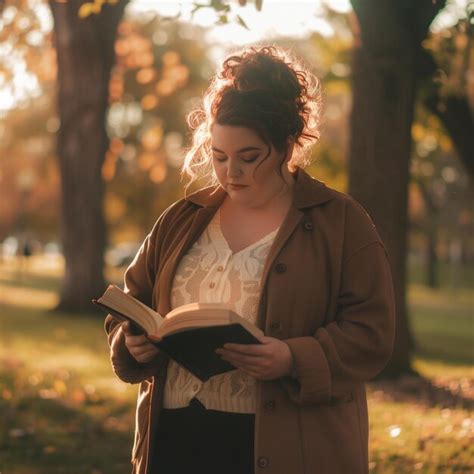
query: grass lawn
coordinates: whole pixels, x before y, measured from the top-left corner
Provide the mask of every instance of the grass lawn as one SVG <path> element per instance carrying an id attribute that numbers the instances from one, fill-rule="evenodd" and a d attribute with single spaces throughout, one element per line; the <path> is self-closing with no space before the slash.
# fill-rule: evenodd
<path id="1" fill-rule="evenodd" d="M 19 275 L 14 261 L 0 262 L 0 474 L 83 474 L 120 474 L 130 472 L 129 459 L 133 435 L 134 405 L 137 387 L 125 384 L 116 379 L 110 367 L 102 318 L 79 316 L 73 317 L 48 311 L 56 303 L 61 269 L 57 262 L 49 262 L 32 257 L 28 270 Z M 370 427 L 370 473 L 474 473 L 474 425 L 472 410 L 474 397 L 473 342 L 473 298 L 467 290 L 453 291 L 431 291 L 414 284 L 409 291 L 411 321 L 417 345 L 414 367 L 424 376 L 424 380 L 405 378 L 396 383 L 372 382 L 368 384 Z M 109 271 L 108 278 L 112 281 L 120 281 L 121 273 Z"/>

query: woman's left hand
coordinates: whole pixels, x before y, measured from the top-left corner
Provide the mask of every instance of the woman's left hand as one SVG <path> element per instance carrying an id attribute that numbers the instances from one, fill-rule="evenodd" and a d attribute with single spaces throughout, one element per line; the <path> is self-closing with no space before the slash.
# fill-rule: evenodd
<path id="1" fill-rule="evenodd" d="M 223 348 L 216 349 L 216 353 L 223 359 L 231 363 L 232 365 L 253 377 L 260 380 L 271 380 L 291 374 L 293 363 L 293 358 L 289 346 L 284 342 L 275 338 L 262 336 L 261 340 L 263 344 L 240 344 L 230 343 L 224 344 Z"/>

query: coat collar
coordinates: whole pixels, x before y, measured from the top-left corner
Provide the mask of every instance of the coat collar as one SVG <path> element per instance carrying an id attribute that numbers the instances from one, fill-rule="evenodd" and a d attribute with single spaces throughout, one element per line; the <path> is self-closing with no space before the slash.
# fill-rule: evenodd
<path id="1" fill-rule="evenodd" d="M 296 208 L 301 209 L 316 206 L 331 200 L 334 196 L 334 191 L 329 188 L 322 182 L 312 177 L 301 168 L 297 167 L 296 171 L 292 173 L 296 178 L 294 190 L 294 204 Z M 219 207 L 222 203 L 226 194 L 225 190 L 219 185 L 213 185 L 201 189 L 185 197 L 185 199 L 202 207 L 210 208 L 211 207 Z"/>

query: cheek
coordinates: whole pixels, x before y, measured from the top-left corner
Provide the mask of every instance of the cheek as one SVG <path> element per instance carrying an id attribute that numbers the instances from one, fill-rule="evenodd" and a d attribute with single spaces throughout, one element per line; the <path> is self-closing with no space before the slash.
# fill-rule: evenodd
<path id="1" fill-rule="evenodd" d="M 213 166 L 214 172 L 220 182 L 226 175 L 226 170 L 225 166 L 219 163 L 213 163 Z"/>
<path id="2" fill-rule="evenodd" d="M 279 178 L 276 167 L 277 165 L 273 159 L 269 158 L 256 169 L 254 176 L 254 181 L 257 182 L 263 186 L 272 186 L 272 183 L 275 183 Z"/>

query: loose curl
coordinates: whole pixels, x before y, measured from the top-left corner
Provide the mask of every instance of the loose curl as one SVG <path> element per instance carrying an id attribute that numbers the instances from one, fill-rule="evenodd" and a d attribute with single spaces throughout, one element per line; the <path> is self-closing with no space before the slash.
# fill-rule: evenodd
<path id="1" fill-rule="evenodd" d="M 194 182 L 202 178 L 208 178 L 208 185 L 217 185 L 218 181 L 212 166 L 211 139 L 211 129 L 213 124 L 240 126 L 254 130 L 267 145 L 272 144 L 278 151 L 285 151 L 289 137 L 293 137 L 295 145 L 292 156 L 288 163 L 288 169 L 293 172 L 298 167 L 306 167 L 309 163 L 309 148 L 320 139 L 319 127 L 321 111 L 321 88 L 319 79 L 287 51 L 282 48 L 273 46 L 248 47 L 226 58 L 204 94 L 203 107 L 192 111 L 188 115 L 187 120 L 192 133 L 192 145 L 186 153 L 180 176 L 188 175 L 189 179 L 185 190 Z M 278 170 L 281 176 L 282 161 Z"/>

